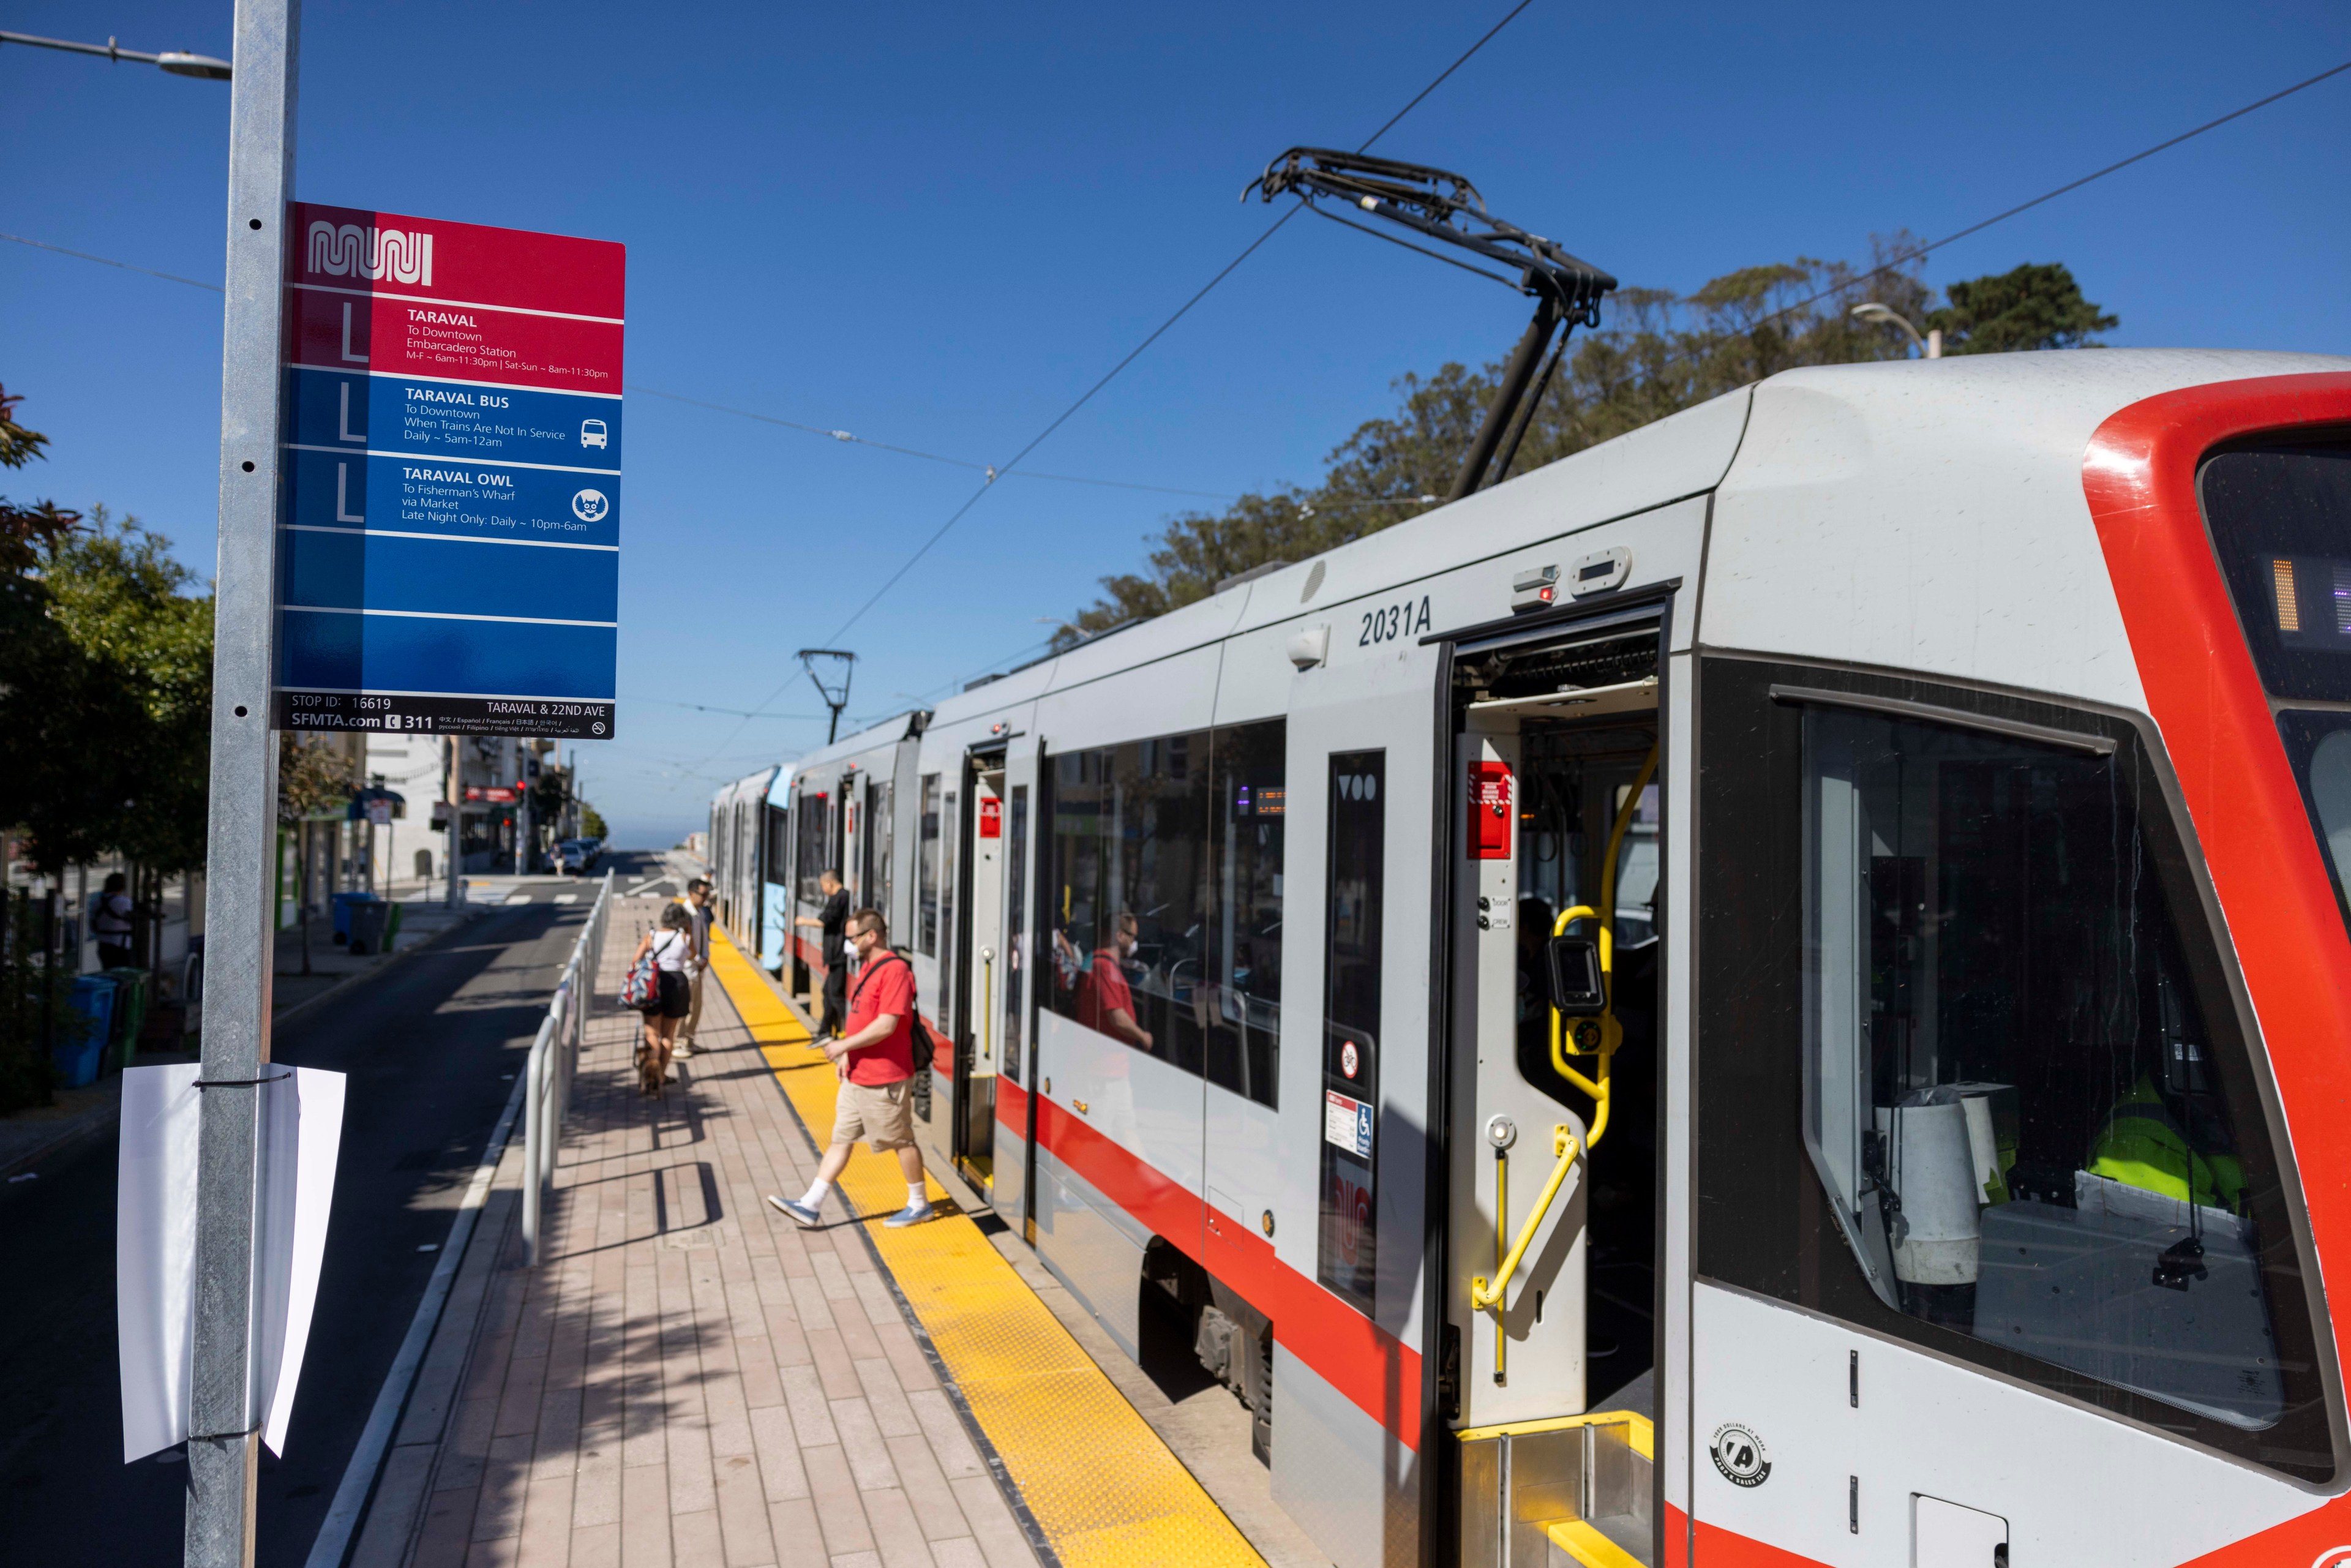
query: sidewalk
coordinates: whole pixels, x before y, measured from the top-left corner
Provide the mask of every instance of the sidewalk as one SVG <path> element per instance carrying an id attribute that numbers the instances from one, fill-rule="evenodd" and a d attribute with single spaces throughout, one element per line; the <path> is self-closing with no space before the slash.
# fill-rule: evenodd
<path id="1" fill-rule="evenodd" d="M 293 927 L 275 933 L 276 972 L 273 988 L 273 1022 L 279 1022 L 408 952 L 427 944 L 481 912 L 480 906 L 454 912 L 436 904 L 406 904 L 393 953 L 354 956 L 331 941 L 331 920 L 322 916 L 312 925 L 312 975 L 300 975 L 300 930 Z M 119 1071 L 110 1071 L 86 1088 L 57 1090 L 54 1105 L 29 1107 L 0 1115 L 0 1176 L 15 1175 L 84 1135 L 102 1131 L 118 1118 L 121 1079 Z M 134 1065 L 148 1066 L 193 1061 L 193 1054 L 150 1048 L 139 1051 Z M 201 1007 L 189 1020 L 192 1031 L 201 1024 Z M 197 1041 L 193 1032 L 187 1041 L 192 1049 Z"/>
<path id="2" fill-rule="evenodd" d="M 1040 1558 L 855 1223 L 804 1233 L 762 1200 L 806 1187 L 816 1155 L 762 1053 L 715 975 L 706 984 L 702 1039 L 662 1100 L 640 1099 L 632 1082 L 635 1017 L 607 1010 L 590 1020 L 538 1270 L 519 1266 L 520 1135 L 510 1143 L 389 1457 L 351 1562 L 360 1568 L 474 1564 L 726 1564 L 729 1568 L 1030 1568 Z M 666 901 L 641 897 L 617 904 L 598 999 L 608 1009 L 635 942 Z"/>

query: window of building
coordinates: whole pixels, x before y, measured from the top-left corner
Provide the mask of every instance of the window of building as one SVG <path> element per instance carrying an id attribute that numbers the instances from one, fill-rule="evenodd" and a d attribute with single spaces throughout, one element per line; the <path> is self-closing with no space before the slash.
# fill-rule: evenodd
<path id="1" fill-rule="evenodd" d="M 1909 683 L 1861 680 L 1723 660 L 1705 675 L 1701 747 L 1741 765 L 1703 768 L 1699 1042 L 1699 1270 L 1708 1277 L 1834 1313 L 2308 1478 L 2334 1472 L 2304 1269 L 2250 1054 L 2169 810 L 2135 732 L 2122 721 Z"/>

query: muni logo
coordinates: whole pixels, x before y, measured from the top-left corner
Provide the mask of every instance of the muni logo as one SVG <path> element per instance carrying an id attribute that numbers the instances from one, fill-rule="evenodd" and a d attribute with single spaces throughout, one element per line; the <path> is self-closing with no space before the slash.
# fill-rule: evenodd
<path id="1" fill-rule="evenodd" d="M 433 235 L 427 232 L 384 230 L 348 224 L 339 226 L 321 219 L 311 224 L 307 237 L 307 272 L 433 286 Z"/>

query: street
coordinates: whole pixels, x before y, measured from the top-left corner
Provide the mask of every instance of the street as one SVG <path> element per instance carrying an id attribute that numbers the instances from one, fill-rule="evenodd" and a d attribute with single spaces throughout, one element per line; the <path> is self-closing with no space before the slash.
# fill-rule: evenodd
<path id="1" fill-rule="evenodd" d="M 288 1568 L 303 1563 L 432 1270 L 453 1215 L 513 1086 L 596 884 L 584 878 L 566 888 L 541 879 L 505 895 L 532 902 L 492 904 L 474 920 L 310 1009 L 282 1029 L 272 1048 L 275 1061 L 350 1073 L 333 1216 L 302 1384 L 282 1460 L 262 1451 L 256 1562 Z M 170 1563 L 180 1558 L 186 1468 L 179 1449 L 127 1466 L 121 1463 L 114 1289 L 116 1135 L 110 1131 L 37 1165 L 37 1178 L 0 1188 L 0 1254 L 10 1260 L 8 1374 L 0 1391 L 0 1561 L 14 1563 Z M 623 888 L 660 873 L 659 857 L 620 854 L 607 857 Z"/>

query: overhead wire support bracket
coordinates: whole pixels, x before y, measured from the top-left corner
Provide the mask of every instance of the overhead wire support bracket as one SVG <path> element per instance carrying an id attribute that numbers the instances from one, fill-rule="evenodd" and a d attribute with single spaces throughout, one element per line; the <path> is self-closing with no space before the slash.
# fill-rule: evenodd
<path id="1" fill-rule="evenodd" d="M 1319 214 L 1512 287 L 1536 300 L 1535 313 L 1507 364 L 1497 390 L 1447 500 L 1460 499 L 1480 487 L 1490 466 L 1497 483 L 1506 476 L 1533 417 L 1533 402 L 1542 396 L 1575 326 L 1597 327 L 1600 298 L 1618 287 L 1618 280 L 1547 239 L 1491 215 L 1482 196 L 1466 177 L 1449 171 L 1330 149 L 1295 146 L 1276 157 L 1241 195 L 1258 193 L 1266 202 L 1291 193 Z M 1320 204 L 1326 201 L 1352 207 L 1510 269 L 1513 277 L 1380 232 Z M 1542 355 L 1556 333 L 1559 341 L 1546 363 Z M 1494 461 L 1507 432 L 1510 441 L 1498 466 Z"/>

